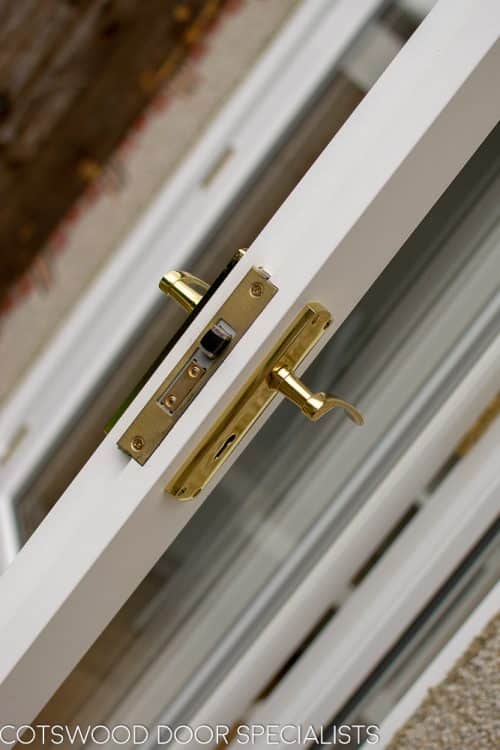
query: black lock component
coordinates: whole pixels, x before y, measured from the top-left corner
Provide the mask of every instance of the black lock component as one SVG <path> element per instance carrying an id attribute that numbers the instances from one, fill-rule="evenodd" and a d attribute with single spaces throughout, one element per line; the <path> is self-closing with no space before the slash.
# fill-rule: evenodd
<path id="1" fill-rule="evenodd" d="M 201 347 L 206 355 L 211 359 L 218 357 L 226 348 L 230 343 L 232 336 L 219 325 L 215 325 L 210 330 L 205 333 L 200 342 Z"/>

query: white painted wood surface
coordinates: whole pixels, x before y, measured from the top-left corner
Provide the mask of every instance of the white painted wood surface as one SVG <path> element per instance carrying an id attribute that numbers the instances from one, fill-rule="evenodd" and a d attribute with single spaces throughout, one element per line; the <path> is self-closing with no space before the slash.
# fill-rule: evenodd
<path id="1" fill-rule="evenodd" d="M 193 503 L 179 504 L 162 494 L 164 484 L 186 456 L 200 432 L 209 425 L 304 303 L 315 298 L 330 308 L 335 316 L 332 335 L 500 117 L 500 101 L 492 95 L 491 81 L 498 75 L 500 8 L 494 0 L 441 0 L 253 245 L 246 257 L 221 287 L 60 500 L 0 580 L 0 724 L 29 722 L 203 501 L 207 492 Z M 114 442 L 251 264 L 267 267 L 280 291 L 238 348 L 231 354 L 144 468 L 119 453 Z"/>

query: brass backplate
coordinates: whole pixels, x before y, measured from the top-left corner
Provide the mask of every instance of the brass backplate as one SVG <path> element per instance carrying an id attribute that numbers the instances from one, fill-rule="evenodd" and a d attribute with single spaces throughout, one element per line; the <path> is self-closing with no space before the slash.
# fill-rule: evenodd
<path id="1" fill-rule="evenodd" d="M 277 391 L 269 385 L 269 376 L 272 370 L 278 363 L 293 371 L 298 366 L 312 349 L 331 322 L 331 315 L 320 303 L 310 303 L 304 308 L 267 357 L 246 383 L 238 395 L 231 403 L 196 449 L 167 486 L 165 490 L 180 500 L 188 500 L 196 496 L 223 464 L 272 400 L 276 397 Z"/>
<path id="2" fill-rule="evenodd" d="M 118 446 L 140 464 L 144 465 L 181 415 L 264 309 L 277 291 L 277 287 L 270 282 L 267 273 L 258 268 L 252 268 L 242 280 L 160 386 L 124 433 L 118 442 Z M 200 343 L 206 333 L 221 321 L 233 331 L 232 339 L 221 355 L 216 357 L 200 369 L 196 363 L 196 355 L 200 348 Z M 173 395 L 175 404 L 170 406 Z"/>

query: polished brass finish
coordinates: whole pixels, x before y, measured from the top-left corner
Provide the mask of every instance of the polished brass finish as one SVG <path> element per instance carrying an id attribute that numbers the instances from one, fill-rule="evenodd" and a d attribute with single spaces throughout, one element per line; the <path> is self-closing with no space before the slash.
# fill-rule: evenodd
<path id="1" fill-rule="evenodd" d="M 192 312 L 208 290 L 209 286 L 206 282 L 187 272 L 173 270 L 165 274 L 160 281 L 159 286 L 162 291 L 169 295 L 185 309 L 189 312 Z"/>
<path id="2" fill-rule="evenodd" d="M 143 438 L 141 438 L 143 437 L 138 435 L 133 438 L 131 442 L 131 446 L 132 450 L 136 451 L 140 451 L 143 449 L 145 442 Z"/>
<path id="3" fill-rule="evenodd" d="M 169 388 L 166 393 L 161 396 L 159 400 L 172 414 L 182 406 L 185 400 L 189 396 L 199 380 L 205 374 L 206 370 L 197 364 L 192 362 L 183 370 L 179 376 Z"/>
<path id="4" fill-rule="evenodd" d="M 267 273 L 261 269 L 251 268 L 179 361 L 124 433 L 118 442 L 120 448 L 142 465 L 146 462 L 185 410 L 264 309 L 277 291 L 277 287 L 270 282 Z M 220 324 L 221 320 L 231 334 L 230 341 L 221 354 L 211 359 L 206 358 L 200 345 L 201 339 L 215 326 Z M 253 296 L 250 291 L 255 284 L 262 285 L 262 295 L 257 297 Z M 138 435 L 144 442 L 141 448 L 135 447 L 131 444 Z"/>
<path id="5" fill-rule="evenodd" d="M 270 372 L 269 383 L 272 388 L 277 390 L 298 407 L 311 421 L 316 421 L 333 409 L 339 407 L 343 409 L 351 420 L 358 425 L 362 425 L 364 421 L 362 415 L 357 409 L 342 398 L 321 392 L 314 393 L 298 378 L 284 366 L 279 365 Z"/>
<path id="6" fill-rule="evenodd" d="M 147 382 L 165 358 L 199 314 L 203 308 L 209 301 L 212 295 L 216 293 L 228 276 L 238 263 L 245 255 L 246 251 L 240 248 L 231 258 L 214 280 L 207 291 L 193 310 L 186 317 L 183 323 L 166 344 L 158 356 L 140 379 L 133 389 L 112 416 L 105 428 L 106 434 L 111 430 L 121 417 L 137 395 Z"/>
<path id="7" fill-rule="evenodd" d="M 263 287 L 261 283 L 259 282 L 255 282 L 250 288 L 250 294 L 254 297 L 259 297 L 262 295 L 263 291 Z"/>
<path id="8" fill-rule="evenodd" d="M 187 500 L 196 496 L 235 449 L 278 393 L 277 386 L 285 375 L 289 378 L 287 387 L 296 393 L 295 386 L 300 382 L 291 374 L 307 356 L 331 322 L 331 314 L 319 303 L 310 303 L 304 308 L 244 386 L 240 393 L 230 404 L 196 449 L 165 489 L 179 500 Z M 305 409 L 311 413 L 315 410 L 315 419 L 325 413 L 329 397 L 321 398 L 322 394 L 314 395 L 300 383 L 304 402 L 310 404 Z M 349 416 L 359 423 L 359 412 L 341 399 L 335 399 L 333 406 L 348 407 Z"/>
<path id="9" fill-rule="evenodd" d="M 189 367 L 188 372 L 188 376 L 193 379 L 195 379 L 201 375 L 202 373 L 202 368 L 196 364 L 194 363 Z"/>

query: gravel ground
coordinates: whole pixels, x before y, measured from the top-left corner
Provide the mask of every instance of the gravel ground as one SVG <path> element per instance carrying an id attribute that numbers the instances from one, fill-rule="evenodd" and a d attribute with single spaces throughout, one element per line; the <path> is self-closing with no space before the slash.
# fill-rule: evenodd
<path id="1" fill-rule="evenodd" d="M 500 612 L 475 641 L 441 684 L 429 691 L 427 698 L 389 744 L 386 750 L 498 750 L 500 746 Z"/>

